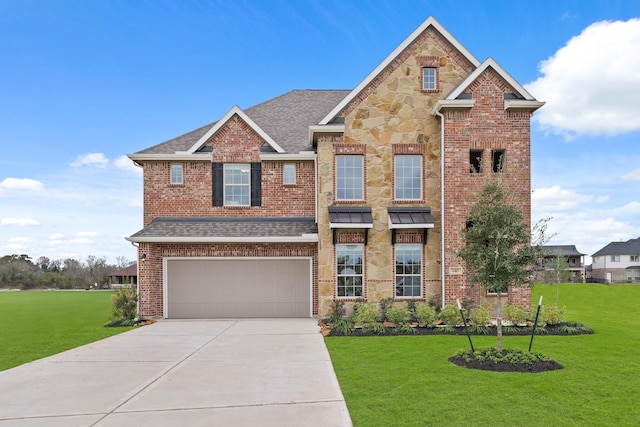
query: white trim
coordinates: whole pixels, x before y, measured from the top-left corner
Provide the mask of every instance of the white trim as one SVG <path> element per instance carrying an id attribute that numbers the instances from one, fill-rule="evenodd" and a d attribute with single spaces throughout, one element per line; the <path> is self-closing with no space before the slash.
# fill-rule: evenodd
<path id="1" fill-rule="evenodd" d="M 321 125 L 326 125 L 371 82 L 398 56 L 425 31 L 428 27 L 432 26 L 469 61 L 476 67 L 480 65 L 479 61 L 454 37 L 437 21 L 431 16 L 426 20 L 387 57 L 351 92 L 324 118 L 320 122 Z"/>
<path id="2" fill-rule="evenodd" d="M 304 256 L 298 257 L 287 256 L 279 257 L 247 257 L 241 256 L 233 257 L 229 256 L 217 257 L 199 257 L 195 256 L 189 257 L 163 257 L 162 260 L 163 282 L 163 318 L 168 319 L 168 283 L 167 260 L 173 260 L 177 261 L 184 260 L 212 261 L 219 260 L 244 260 L 248 261 L 253 260 L 285 260 L 289 259 L 294 260 L 308 260 L 309 264 L 309 293 L 310 297 L 309 306 L 309 317 L 313 318 L 313 257 Z"/>
<path id="3" fill-rule="evenodd" d="M 330 229 L 335 228 L 340 228 L 361 229 L 369 229 L 373 228 L 373 224 L 371 223 L 333 223 L 329 222 Z"/>
<path id="4" fill-rule="evenodd" d="M 504 110 L 515 109 L 531 109 L 535 110 L 543 106 L 546 102 L 531 100 L 522 100 L 516 99 L 512 100 L 504 100 Z"/>
<path id="5" fill-rule="evenodd" d="M 299 236 L 289 236 L 241 237 L 134 237 L 125 237 L 126 240 L 137 243 L 318 243 L 318 234 L 303 234 Z"/>
<path id="6" fill-rule="evenodd" d="M 519 83 L 500 66 L 493 58 L 489 57 L 452 91 L 446 98 L 447 100 L 451 100 L 455 99 L 464 92 L 464 90 L 480 76 L 487 68 L 491 67 L 509 84 L 522 96 L 527 100 L 531 101 L 535 101 L 535 98 Z"/>
<path id="7" fill-rule="evenodd" d="M 428 229 L 435 228 L 435 224 L 433 223 L 423 223 L 401 224 L 394 224 L 391 222 L 391 218 L 389 216 L 388 221 L 388 228 L 391 229 Z"/>
<path id="8" fill-rule="evenodd" d="M 211 162 L 211 153 L 193 154 L 185 154 L 182 151 L 181 154 L 130 154 L 126 156 L 135 162 L 140 161 L 206 161 Z"/>
<path id="9" fill-rule="evenodd" d="M 235 115 L 237 115 L 251 127 L 257 133 L 273 148 L 279 153 L 285 153 L 285 150 L 281 147 L 265 132 L 237 106 L 234 105 L 230 110 L 207 131 L 196 143 L 191 146 L 187 152 L 176 152 L 176 154 L 181 154 L 186 153 L 193 154 L 198 149 L 203 146 L 205 142 L 219 130 Z"/>
<path id="10" fill-rule="evenodd" d="M 316 159 L 318 155 L 314 152 L 308 151 L 304 151 L 299 153 L 285 154 L 261 153 L 260 158 L 261 161 L 281 161 L 285 162 L 290 161 L 312 161 Z"/>
<path id="11" fill-rule="evenodd" d="M 443 100 L 438 100 L 432 109 L 432 114 L 434 115 L 443 108 L 458 108 L 462 109 L 467 108 L 473 108 L 475 105 L 475 99 L 454 99 L 452 100 L 447 99 Z"/>
<path id="12" fill-rule="evenodd" d="M 344 133 L 345 129 L 345 124 L 338 124 L 336 125 L 315 125 L 309 126 L 309 141 L 312 146 L 315 146 L 315 133 Z"/>

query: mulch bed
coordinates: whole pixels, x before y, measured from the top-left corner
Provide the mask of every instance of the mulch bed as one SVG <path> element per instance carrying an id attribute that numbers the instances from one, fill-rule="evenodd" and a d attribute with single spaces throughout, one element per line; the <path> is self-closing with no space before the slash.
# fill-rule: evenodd
<path id="1" fill-rule="evenodd" d="M 564 368 L 561 364 L 552 360 L 543 360 L 530 363 L 521 363 L 495 362 L 489 359 L 481 360 L 472 358 L 468 362 L 464 357 L 456 355 L 449 358 L 449 361 L 455 364 L 466 368 L 502 372 L 517 372 L 536 373 L 560 369 Z M 503 354 L 506 354 L 507 350 L 503 350 Z"/>

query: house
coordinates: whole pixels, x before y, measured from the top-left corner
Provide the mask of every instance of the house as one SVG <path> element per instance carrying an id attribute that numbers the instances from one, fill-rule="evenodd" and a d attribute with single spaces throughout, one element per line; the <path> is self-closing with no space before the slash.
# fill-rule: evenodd
<path id="1" fill-rule="evenodd" d="M 124 285 L 136 287 L 137 285 L 137 263 L 134 263 L 129 266 L 125 267 L 113 272 L 109 276 L 109 286 L 112 288 L 118 288 Z"/>
<path id="2" fill-rule="evenodd" d="M 481 63 L 432 16 L 421 25 L 352 90 L 294 90 L 245 110 L 234 106 L 217 121 L 160 144 L 128 156 L 143 169 L 144 204 L 143 229 L 127 238 L 139 248 L 139 311 L 142 316 L 175 318 L 220 317 L 292 317 L 327 316 L 336 300 L 350 306 L 357 301 L 379 302 L 390 297 L 398 302 L 435 300 L 444 305 L 464 298 L 478 304 L 493 297 L 468 282 L 465 263 L 454 254 L 463 244 L 460 235 L 469 209 L 487 177 L 500 176 L 508 190 L 520 200 L 524 218 L 530 225 L 530 117 L 542 104 L 490 57 Z M 530 288 L 510 288 L 507 301 L 529 307 Z"/>
<path id="3" fill-rule="evenodd" d="M 611 242 L 601 249 L 592 255 L 591 281 L 602 283 L 620 283 L 624 282 L 633 283 L 640 283 L 640 237 L 623 242 Z"/>
<path id="4" fill-rule="evenodd" d="M 568 272 L 568 280 L 571 282 L 585 282 L 585 275 L 584 254 L 578 251 L 575 245 L 543 245 L 544 257 L 538 271 L 538 281 L 542 281 L 546 283 L 555 283 L 557 279 L 554 274 L 553 263 L 555 258 L 560 256 L 565 258 Z"/>

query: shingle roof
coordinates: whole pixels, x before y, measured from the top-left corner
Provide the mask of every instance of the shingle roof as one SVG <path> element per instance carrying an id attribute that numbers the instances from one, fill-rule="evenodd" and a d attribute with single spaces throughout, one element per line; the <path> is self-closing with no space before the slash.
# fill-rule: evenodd
<path id="1" fill-rule="evenodd" d="M 133 264 L 127 267 L 120 269 L 109 274 L 109 276 L 137 276 L 137 263 L 133 263 Z"/>
<path id="2" fill-rule="evenodd" d="M 318 124 L 321 119 L 351 91 L 345 90 L 293 90 L 284 94 L 249 108 L 243 111 L 279 145 L 288 153 L 295 153 L 313 150 L 309 142 L 309 126 Z M 172 154 L 176 151 L 185 151 L 192 147 L 217 121 L 209 124 L 178 137 L 140 151 L 135 154 Z"/>
<path id="3" fill-rule="evenodd" d="M 211 239 L 235 241 L 241 238 L 246 239 L 301 237 L 306 234 L 317 234 L 317 226 L 314 218 L 234 218 L 212 217 L 160 217 L 155 219 L 146 227 L 129 237 L 129 241 L 145 241 L 149 242 L 160 241 L 170 238 L 175 240 L 194 241 L 193 239 Z"/>
<path id="4" fill-rule="evenodd" d="M 625 242 L 614 242 L 610 243 L 592 255 L 594 257 L 598 256 L 611 255 L 640 254 L 640 237 L 629 240 Z"/>
<path id="5" fill-rule="evenodd" d="M 568 256 L 581 256 L 586 254 L 581 253 L 577 250 L 575 245 L 547 245 L 542 247 L 545 255 L 549 256 L 549 255 L 553 256 L 557 255 Z"/>

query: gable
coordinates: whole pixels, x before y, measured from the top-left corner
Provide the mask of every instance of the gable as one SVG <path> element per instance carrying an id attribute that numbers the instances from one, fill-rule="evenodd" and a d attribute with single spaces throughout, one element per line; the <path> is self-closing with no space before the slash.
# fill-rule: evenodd
<path id="1" fill-rule="evenodd" d="M 238 115 L 234 115 L 221 126 L 205 141 L 198 150 L 207 151 L 205 147 L 211 147 L 212 155 L 212 161 L 217 162 L 259 162 L 261 150 L 268 149 L 272 151 L 269 146 L 259 133 Z"/>
<path id="2" fill-rule="evenodd" d="M 445 29 L 432 17 L 430 17 L 406 39 L 319 123 L 322 125 L 326 125 L 338 117 L 343 117 L 352 111 L 395 71 L 404 65 L 414 65 L 420 59 L 414 56 L 426 56 L 437 57 L 439 64 L 445 66 L 455 64 L 464 70 L 464 75 L 468 74 L 481 63 Z M 421 52 L 417 53 L 420 48 Z"/>

